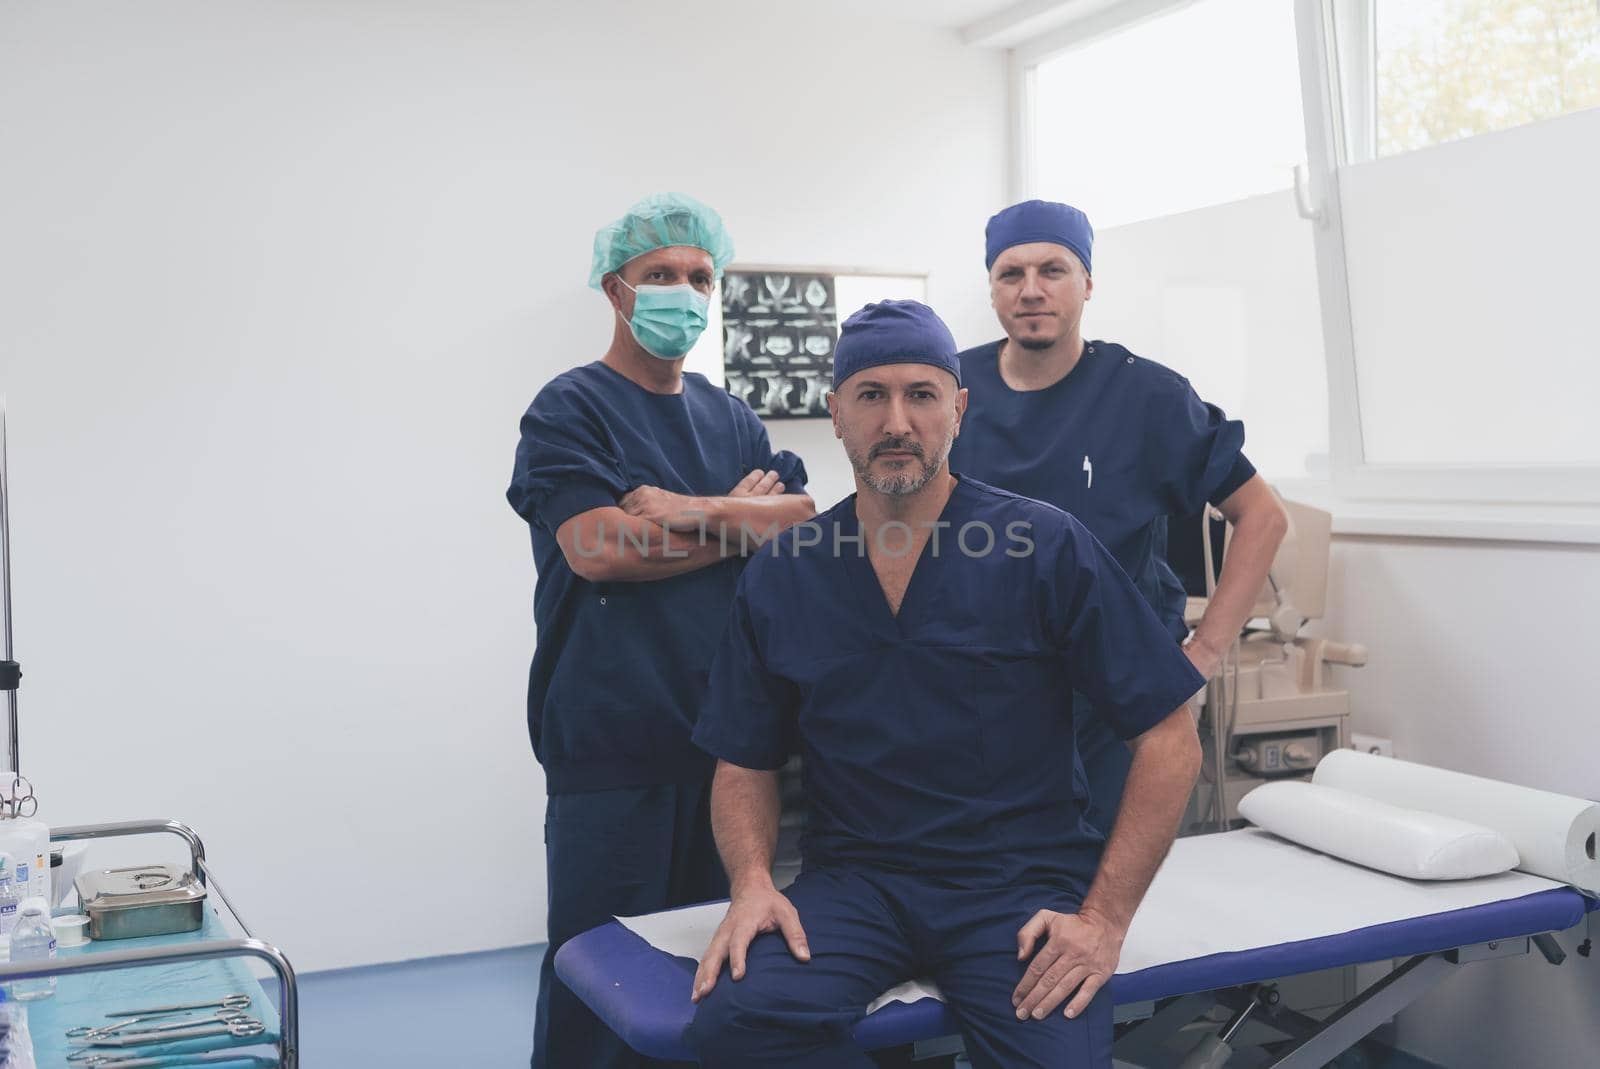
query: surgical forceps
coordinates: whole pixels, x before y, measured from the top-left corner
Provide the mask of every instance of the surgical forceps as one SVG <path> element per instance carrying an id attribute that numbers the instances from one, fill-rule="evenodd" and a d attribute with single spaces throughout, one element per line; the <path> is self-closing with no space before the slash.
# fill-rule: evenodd
<path id="1" fill-rule="evenodd" d="M 93 1049 L 99 1047 L 129 1047 L 162 1044 L 189 1039 L 228 1036 L 234 1038 L 252 1038 L 263 1034 L 266 1026 L 260 1021 L 250 1017 L 243 1020 L 203 1023 L 156 1033 L 139 1033 L 74 1039 L 73 1043 L 83 1048 L 67 1054 L 67 1061 L 76 1063 L 91 1062 L 104 1053 Z"/>
<path id="2" fill-rule="evenodd" d="M 277 1066 L 276 1060 L 256 1055 L 241 1054 L 237 1048 L 220 1048 L 215 1050 L 174 1054 L 138 1054 L 94 1052 L 95 1056 L 72 1064 L 83 1069 L 173 1069 L 177 1067 L 212 1065 L 223 1062 L 231 1064 L 247 1063 L 263 1067 Z"/>
<path id="3" fill-rule="evenodd" d="M 69 1038 L 97 1038 L 118 1033 L 130 1035 L 164 1031 L 213 1023 L 213 1019 L 231 1023 L 251 1019 L 237 1008 L 217 1009 L 214 1014 L 169 1021 L 169 1014 L 152 1014 L 139 1017 L 131 1017 L 108 1024 L 96 1026 L 81 1026 L 69 1029 L 64 1034 Z M 155 1019 L 164 1023 L 137 1029 L 132 1026 Z"/>
<path id="4" fill-rule="evenodd" d="M 154 1008 L 118 1012 L 105 1015 L 112 1018 L 161 1016 L 193 1010 L 219 1007 L 224 1009 L 241 1010 L 248 1008 L 251 1004 L 250 996 L 240 993 L 228 995 L 216 1000 L 194 1002 Z"/>

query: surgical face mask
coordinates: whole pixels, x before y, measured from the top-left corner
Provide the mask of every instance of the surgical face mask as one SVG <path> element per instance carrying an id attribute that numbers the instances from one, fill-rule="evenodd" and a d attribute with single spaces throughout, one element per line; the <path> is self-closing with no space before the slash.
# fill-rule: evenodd
<path id="1" fill-rule="evenodd" d="M 688 284 L 667 286 L 653 285 L 630 286 L 619 277 L 620 282 L 636 293 L 634 312 L 628 325 L 637 342 L 649 353 L 664 360 L 676 360 L 688 353 L 707 326 L 708 298 Z"/>

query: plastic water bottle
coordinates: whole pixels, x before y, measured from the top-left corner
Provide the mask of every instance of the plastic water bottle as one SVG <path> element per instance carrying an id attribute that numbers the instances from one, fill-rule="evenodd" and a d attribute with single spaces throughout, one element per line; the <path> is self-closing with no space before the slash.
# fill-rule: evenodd
<path id="1" fill-rule="evenodd" d="M 38 898 L 49 909 L 54 903 L 51 886 L 49 827 L 38 819 L 10 817 L 0 810 L 0 852 L 9 855 L 14 861 L 8 867 L 12 880 L 21 899 Z M 13 773 L 0 772 L 0 787 L 13 782 Z"/>
<path id="2" fill-rule="evenodd" d="M 31 902 L 22 908 L 22 917 L 11 934 L 11 965 L 54 961 L 56 955 L 56 940 L 48 918 L 43 908 L 36 903 Z M 56 976 L 14 980 L 11 985 L 11 997 L 17 1000 L 28 1001 L 50 998 L 55 992 Z"/>
<path id="3" fill-rule="evenodd" d="M 0 936 L 9 936 L 16 926 L 20 919 L 19 909 L 22 899 L 13 882 L 12 858 L 8 854 L 0 853 Z"/>

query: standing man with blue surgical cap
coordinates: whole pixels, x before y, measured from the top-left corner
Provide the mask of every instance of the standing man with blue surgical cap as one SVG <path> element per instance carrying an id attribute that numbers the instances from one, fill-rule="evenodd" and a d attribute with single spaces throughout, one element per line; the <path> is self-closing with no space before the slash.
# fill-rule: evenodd
<path id="1" fill-rule="evenodd" d="M 932 310 L 914 301 L 883 301 L 846 319 L 835 353 L 830 413 L 855 474 L 856 494 L 786 533 L 752 560 L 741 581 L 694 740 L 718 758 L 711 817 L 732 885 L 731 903 L 694 979 L 697 1012 L 687 1037 L 706 1069 L 871 1069 L 849 1032 L 878 995 L 915 975 L 933 978 L 959 1022 L 974 1069 L 1111 1069 L 1111 979 L 1132 917 L 1172 840 L 1200 763 L 1199 742 L 1184 703 L 1202 681 L 1122 570 L 1082 525 L 1055 507 L 985 485 L 946 465 L 967 404 L 954 339 Z M 1086 824 L 1075 771 L 1072 690 L 1084 690 L 1135 755 L 1117 829 L 1107 844 Z M 779 818 L 777 771 L 794 748 L 801 752 L 809 816 L 800 877 L 780 893 L 769 876 Z"/>
<path id="2" fill-rule="evenodd" d="M 537 576 L 534 604 L 537 643 L 530 674 L 528 728 L 549 789 L 545 828 L 549 933 L 536 1016 L 532 1069 L 607 1069 L 644 1064 L 555 977 L 553 960 L 564 941 L 617 915 L 637 915 L 722 896 L 727 884 L 712 843 L 708 815 L 711 761 L 690 739 L 741 568 L 740 554 L 814 512 L 800 458 L 772 449 L 764 426 L 748 407 L 698 374 L 683 372 L 683 359 L 706 326 L 708 300 L 734 248 L 715 211 L 682 194 L 661 194 L 642 201 L 596 236 L 590 285 L 604 294 L 615 313 L 612 342 L 601 359 L 564 372 L 543 388 L 524 415 L 508 501 L 530 526 Z"/>
<path id="3" fill-rule="evenodd" d="M 985 233 L 991 300 L 1006 337 L 960 354 L 971 403 L 951 459 L 954 469 L 1005 489 L 1055 505 L 1076 517 L 1108 548 L 1204 677 L 1210 678 L 1246 621 L 1288 524 L 1274 493 L 1243 455 L 1244 425 L 1199 398 L 1186 378 L 1113 342 L 1083 340 L 1081 316 L 1095 286 L 1091 275 L 1093 231 L 1085 214 L 1066 204 L 1033 200 L 1008 207 L 990 219 Z M 1190 636 L 1184 622 L 1185 590 L 1165 561 L 1168 517 L 1197 514 L 1208 502 L 1217 506 L 1234 527 L 1226 563 L 1204 617 Z M 1130 768 L 1131 754 L 1081 694 L 1078 700 L 1079 749 L 1092 801 L 1089 820 L 1103 834 L 1109 834 Z"/>

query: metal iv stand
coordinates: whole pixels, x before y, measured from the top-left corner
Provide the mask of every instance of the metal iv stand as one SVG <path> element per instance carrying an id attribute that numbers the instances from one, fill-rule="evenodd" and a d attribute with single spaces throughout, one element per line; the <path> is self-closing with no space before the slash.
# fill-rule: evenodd
<path id="1" fill-rule="evenodd" d="M 177 821 L 155 820 L 51 828 L 52 844 L 139 835 L 172 834 L 188 844 L 193 876 L 220 900 L 246 936 L 242 939 L 212 939 L 190 944 L 143 950 L 109 950 L 26 965 L 0 964 L 0 981 L 80 974 L 157 965 L 229 959 L 250 959 L 263 963 L 275 974 L 280 988 L 278 1052 L 278 1069 L 298 1069 L 298 984 L 294 969 L 278 948 L 255 937 L 221 888 L 206 861 L 203 843 L 193 830 Z M 0 396 L 0 607 L 4 614 L 0 653 L 0 688 L 6 691 L 9 767 L 15 779 L 0 792 L 15 797 L 27 782 L 20 770 L 17 691 L 22 671 L 13 657 L 12 597 L 9 516 L 9 480 L 6 443 L 6 403 Z M 0 818 L 16 815 L 16 800 L 0 801 Z M 222 1057 L 225 1049 L 211 1056 Z"/>
<path id="2" fill-rule="evenodd" d="M 6 408 L 4 400 L 0 398 L 0 606 L 3 610 L 3 644 L 0 648 L 0 687 L 6 692 L 8 743 L 8 769 L 20 777 L 20 769 L 17 691 L 21 676 L 20 666 L 13 658 L 12 592 L 9 517 L 9 484 L 6 433 Z"/>

